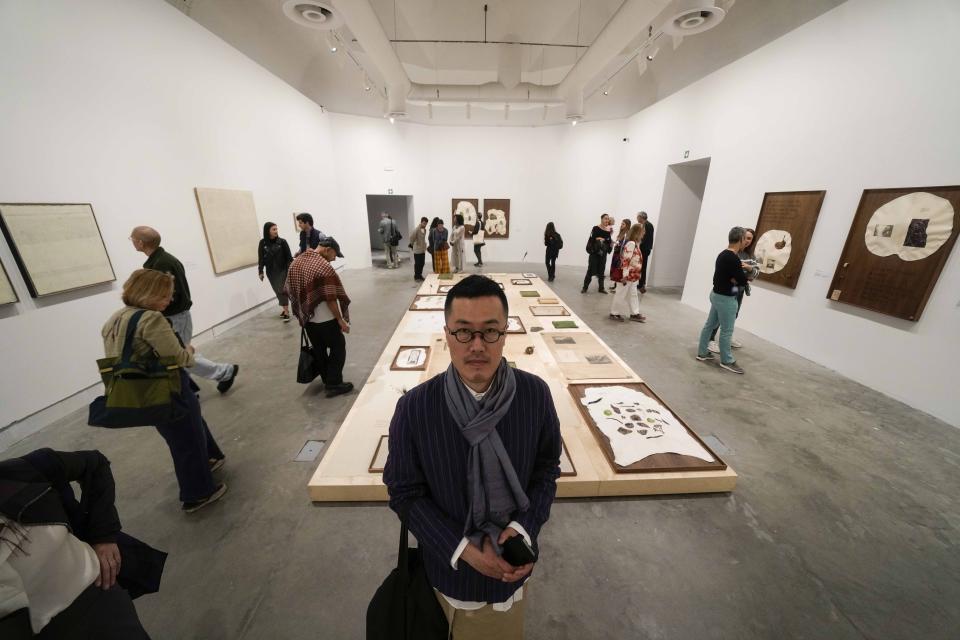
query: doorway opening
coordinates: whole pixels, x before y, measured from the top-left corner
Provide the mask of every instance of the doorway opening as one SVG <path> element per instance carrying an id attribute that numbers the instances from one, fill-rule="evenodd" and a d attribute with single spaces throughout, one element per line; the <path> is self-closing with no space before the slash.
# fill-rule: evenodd
<path id="1" fill-rule="evenodd" d="M 651 264 L 648 277 L 649 285 L 659 288 L 672 288 L 681 294 L 690 260 L 709 170 L 710 157 L 687 162 L 669 165 L 667 169 L 658 224 L 655 230 Z"/>
<path id="2" fill-rule="evenodd" d="M 407 246 L 409 242 L 408 235 L 412 227 L 410 222 L 413 218 L 413 197 L 405 195 L 381 195 L 367 194 L 366 199 L 372 263 L 376 267 L 387 268 L 386 253 L 383 239 L 379 231 L 382 213 L 388 214 L 393 220 L 402 237 L 397 248 L 399 261 L 402 262 L 410 258 L 409 250 Z"/>

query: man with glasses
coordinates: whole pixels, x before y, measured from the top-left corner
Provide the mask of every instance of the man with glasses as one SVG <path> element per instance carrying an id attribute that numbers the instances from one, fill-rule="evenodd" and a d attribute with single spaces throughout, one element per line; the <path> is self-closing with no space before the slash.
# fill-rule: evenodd
<path id="1" fill-rule="evenodd" d="M 547 383 L 536 376 L 510 367 L 502 356 L 509 303 L 496 282 L 474 274 L 457 283 L 448 293 L 445 308 L 445 335 L 452 363 L 447 370 L 406 393 L 398 402 L 389 430 L 389 453 L 384 472 L 392 509 L 408 522 L 422 549 L 426 573 L 455 638 L 522 638 L 525 603 L 524 584 L 537 560 L 537 538 L 548 517 L 556 491 L 561 444 L 558 418 Z"/>

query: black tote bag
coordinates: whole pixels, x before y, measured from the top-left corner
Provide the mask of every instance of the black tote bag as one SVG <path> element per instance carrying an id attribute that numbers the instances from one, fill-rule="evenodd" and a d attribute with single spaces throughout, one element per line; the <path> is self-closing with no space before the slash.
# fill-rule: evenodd
<path id="1" fill-rule="evenodd" d="M 397 567 L 392 570 L 375 593 L 367 609 L 366 622 L 366 640 L 447 640 L 449 625 L 441 607 L 426 577 L 420 548 L 409 549 L 406 517 L 402 521 Z"/>
<path id="2" fill-rule="evenodd" d="M 304 327 L 301 330 L 301 343 L 297 374 L 297 382 L 301 384 L 309 384 L 320 374 L 315 357 Z"/>

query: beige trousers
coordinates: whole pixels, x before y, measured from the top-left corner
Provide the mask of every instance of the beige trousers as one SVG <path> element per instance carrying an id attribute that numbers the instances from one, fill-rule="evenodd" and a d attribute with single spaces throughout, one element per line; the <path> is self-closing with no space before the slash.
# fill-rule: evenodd
<path id="1" fill-rule="evenodd" d="M 500 640 L 522 640 L 524 636 L 525 607 L 528 599 L 528 586 L 525 585 L 522 599 L 512 605 L 508 611 L 502 612 L 494 610 L 492 605 L 488 604 L 480 609 L 471 611 L 459 610 L 452 607 L 442 595 L 435 590 L 435 594 L 448 621 L 451 640 L 487 640 L 493 638 Z"/>

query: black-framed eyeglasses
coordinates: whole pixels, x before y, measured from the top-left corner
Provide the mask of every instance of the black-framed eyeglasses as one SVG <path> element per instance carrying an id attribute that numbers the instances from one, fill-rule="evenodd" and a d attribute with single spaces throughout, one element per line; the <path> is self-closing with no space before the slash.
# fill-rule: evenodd
<path id="1" fill-rule="evenodd" d="M 500 340 L 502 336 L 506 335 L 506 332 L 495 328 L 489 328 L 482 330 L 473 330 L 466 328 L 452 329 L 445 327 L 446 331 L 456 339 L 459 343 L 468 343 L 472 341 L 476 335 L 480 335 L 482 340 L 487 343 L 495 343 Z"/>

